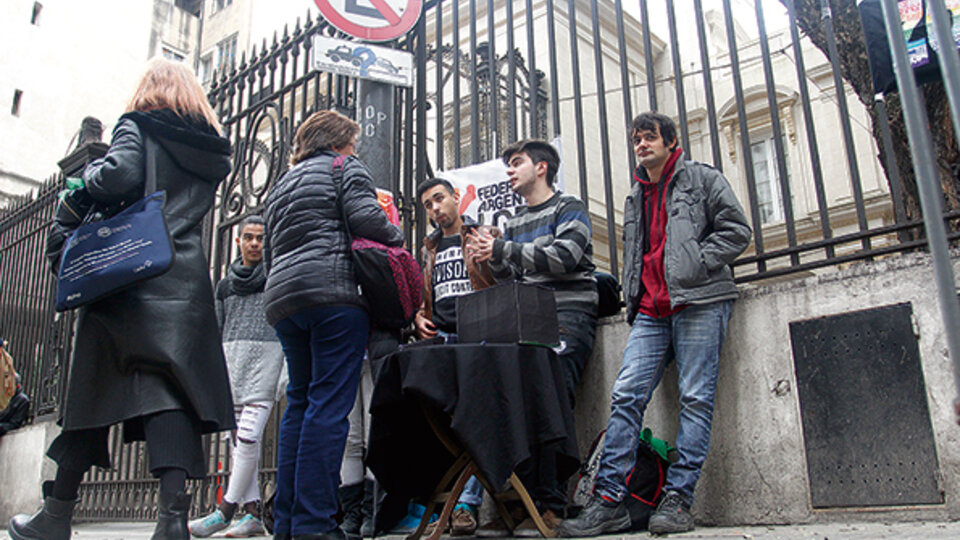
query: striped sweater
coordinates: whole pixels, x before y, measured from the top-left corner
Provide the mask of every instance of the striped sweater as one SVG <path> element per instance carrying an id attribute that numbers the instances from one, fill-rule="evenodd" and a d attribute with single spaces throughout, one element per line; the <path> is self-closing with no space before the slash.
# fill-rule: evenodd
<path id="1" fill-rule="evenodd" d="M 495 239 L 490 267 L 498 281 L 517 279 L 522 282 L 546 286 L 555 290 L 558 310 L 574 310 L 596 315 L 598 300 L 594 271 L 591 224 L 585 205 L 578 198 L 558 191 L 548 200 L 536 206 L 523 208 L 505 224 L 502 239 Z"/>

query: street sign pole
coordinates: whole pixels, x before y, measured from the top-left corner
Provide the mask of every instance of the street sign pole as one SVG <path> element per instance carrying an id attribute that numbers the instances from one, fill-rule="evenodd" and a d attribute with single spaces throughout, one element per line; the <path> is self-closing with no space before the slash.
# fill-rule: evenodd
<path id="1" fill-rule="evenodd" d="M 397 164 L 398 158 L 395 154 L 395 145 L 393 141 L 396 124 L 394 109 L 394 85 L 387 83 L 370 80 L 359 80 L 358 94 L 357 121 L 361 127 L 358 149 L 358 156 L 371 173 L 375 187 L 394 192 L 393 179 L 398 175 Z"/>
<path id="2" fill-rule="evenodd" d="M 417 23 L 422 11 L 422 0 L 372 0 L 369 5 L 359 3 L 355 0 L 314 0 L 324 19 L 341 31 L 366 42 L 357 47 L 355 42 L 336 42 L 324 36 L 316 36 L 313 51 L 315 68 L 359 78 L 357 102 L 357 121 L 361 127 L 357 154 L 370 171 L 375 187 L 390 192 L 395 198 L 394 183 L 399 171 L 394 139 L 396 124 L 394 109 L 395 84 L 412 85 L 412 54 L 374 46 L 369 43 L 395 40 L 408 32 Z"/>

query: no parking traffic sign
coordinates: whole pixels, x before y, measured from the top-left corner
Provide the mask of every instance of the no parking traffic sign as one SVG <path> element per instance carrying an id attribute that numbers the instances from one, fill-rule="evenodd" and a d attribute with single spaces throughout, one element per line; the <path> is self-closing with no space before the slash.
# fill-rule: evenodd
<path id="1" fill-rule="evenodd" d="M 399 37 L 408 32 L 418 20 L 422 7 L 422 0 L 314 0 L 323 17 L 339 30 L 357 38 L 370 41 L 388 41 Z"/>

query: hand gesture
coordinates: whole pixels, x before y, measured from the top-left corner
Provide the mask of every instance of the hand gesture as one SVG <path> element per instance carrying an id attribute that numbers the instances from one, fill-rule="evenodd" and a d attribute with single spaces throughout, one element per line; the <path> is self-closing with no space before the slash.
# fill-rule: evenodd
<path id="1" fill-rule="evenodd" d="M 414 322 L 417 334 L 420 339 L 426 339 L 434 337 L 437 335 L 437 331 L 436 327 L 431 320 L 425 317 L 422 311 L 417 311 Z"/>

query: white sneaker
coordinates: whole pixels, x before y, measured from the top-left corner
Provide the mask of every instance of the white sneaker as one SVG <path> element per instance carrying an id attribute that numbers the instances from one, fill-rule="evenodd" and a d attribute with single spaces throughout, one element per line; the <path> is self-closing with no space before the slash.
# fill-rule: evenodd
<path id="1" fill-rule="evenodd" d="M 256 536 L 264 536 L 266 533 L 261 520 L 251 514 L 247 514 L 234 525 L 227 530 L 225 536 L 229 538 L 244 538 Z"/>
<path id="2" fill-rule="evenodd" d="M 204 517 L 193 520 L 188 523 L 189 532 L 194 536 L 203 538 L 208 537 L 215 533 L 227 528 L 230 522 L 226 520 L 224 514 L 218 509 L 212 513 Z"/>

